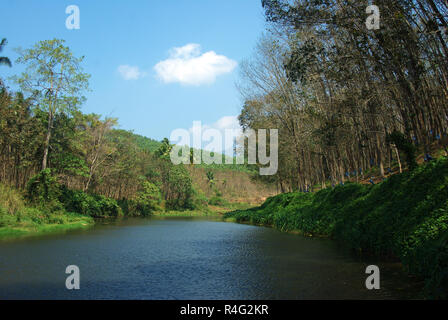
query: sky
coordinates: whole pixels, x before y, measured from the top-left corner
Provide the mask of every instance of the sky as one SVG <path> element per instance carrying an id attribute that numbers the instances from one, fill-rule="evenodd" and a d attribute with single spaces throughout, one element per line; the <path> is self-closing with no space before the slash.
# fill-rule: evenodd
<path id="1" fill-rule="evenodd" d="M 91 74 L 90 92 L 86 93 L 87 101 L 81 108 L 83 112 L 118 118 L 121 128 L 158 140 L 168 137 L 174 129 L 192 129 L 194 121 L 200 121 L 204 126 L 221 129 L 238 127 L 237 117 L 241 109 L 242 102 L 234 83 L 238 80 L 238 65 L 242 60 L 249 58 L 265 26 L 261 0 L 107 0 L 2 0 L 0 15 L 0 38 L 7 38 L 8 43 L 1 55 L 9 57 L 13 63 L 13 68 L 0 67 L 0 77 L 5 79 L 22 71 L 24 66 L 14 64 L 16 57 L 15 47 L 29 48 L 38 41 L 56 38 L 64 39 L 76 57 L 85 56 L 83 64 L 84 71 Z M 66 13 L 66 7 L 76 5 L 80 12 L 80 29 L 67 29 L 66 20 L 71 15 Z M 7 85 L 14 90 L 13 84 L 6 80 Z"/>

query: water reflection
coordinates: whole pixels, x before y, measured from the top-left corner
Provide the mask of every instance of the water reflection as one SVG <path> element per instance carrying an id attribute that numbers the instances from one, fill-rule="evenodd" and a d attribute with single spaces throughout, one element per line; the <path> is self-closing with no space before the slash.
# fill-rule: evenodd
<path id="1" fill-rule="evenodd" d="M 272 229 L 193 218 L 165 219 L 128 219 L 100 224 L 89 230 L 22 240 L 0 244 L 0 299 L 241 299 L 404 299 L 417 298 L 418 286 L 401 272 L 399 265 L 391 263 L 376 263 L 381 267 L 382 289 L 378 291 L 365 290 L 365 268 L 372 261 L 360 261 L 331 241 L 319 239 L 310 239 L 282 233 Z M 65 289 L 65 267 L 72 264 L 79 266 L 81 273 L 81 291 L 69 291 Z"/>

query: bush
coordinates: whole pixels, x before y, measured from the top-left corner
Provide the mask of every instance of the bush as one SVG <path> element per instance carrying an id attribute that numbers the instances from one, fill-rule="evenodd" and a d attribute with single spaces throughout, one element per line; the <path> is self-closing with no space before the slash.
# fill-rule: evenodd
<path id="1" fill-rule="evenodd" d="M 93 217 L 117 217 L 122 216 L 122 210 L 118 204 L 116 200 L 100 195 L 89 194 L 79 190 L 71 190 L 63 186 L 60 198 L 62 203 L 63 203 L 66 211 L 70 212 L 74 212 Z"/>
<path id="2" fill-rule="evenodd" d="M 156 185 L 148 181 L 144 181 L 142 184 L 141 190 L 135 199 L 127 200 L 129 199 L 123 199 L 119 201 L 119 204 L 125 214 L 129 216 L 147 216 L 156 211 L 161 210 L 161 206 L 162 198 L 160 190 Z"/>
<path id="3" fill-rule="evenodd" d="M 223 198 L 218 196 L 213 196 L 208 202 L 209 205 L 218 206 L 224 206 L 228 205 L 228 202 L 224 199 Z"/>
<path id="4" fill-rule="evenodd" d="M 42 209 L 52 211 L 56 211 L 62 209 L 62 205 L 59 200 L 61 194 L 60 185 L 57 181 L 56 177 L 52 176 L 50 169 L 45 169 L 30 179 L 27 184 L 26 189 L 26 193 L 25 197 L 30 203 Z"/>
<path id="5" fill-rule="evenodd" d="M 207 211 L 207 207 L 209 203 L 209 201 L 205 194 L 199 190 L 194 189 L 193 192 L 194 192 L 193 197 L 194 198 L 193 203 L 194 209 L 197 210 Z"/>

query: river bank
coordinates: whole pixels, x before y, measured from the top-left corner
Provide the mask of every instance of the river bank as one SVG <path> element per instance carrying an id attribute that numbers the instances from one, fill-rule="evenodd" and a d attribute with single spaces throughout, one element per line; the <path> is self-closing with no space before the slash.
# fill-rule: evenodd
<path id="1" fill-rule="evenodd" d="M 16 217 L 11 217 L 16 221 L 11 221 L 6 225 L 4 216 L 0 225 L 0 241 L 5 240 L 13 240 L 19 238 L 40 236 L 52 233 L 58 233 L 81 229 L 86 229 L 92 227 L 95 223 L 93 218 L 79 215 L 77 214 L 53 214 L 47 215 L 43 213 L 36 215 L 22 215 L 17 222 Z"/>
<path id="2" fill-rule="evenodd" d="M 393 176 L 380 184 L 372 186 L 353 184 L 348 184 L 314 193 L 298 193 L 282 194 L 268 199 L 262 206 L 252 209 L 235 211 L 225 214 L 224 218 L 232 221 L 271 226 L 283 231 L 300 233 L 311 236 L 323 236 L 338 240 L 359 252 L 386 257 L 395 257 L 400 260 L 407 272 L 425 280 L 425 295 L 429 298 L 447 298 L 448 288 L 448 158 L 443 158 L 424 165 L 413 171 Z"/>
<path id="3" fill-rule="evenodd" d="M 51 213 L 32 207 L 27 207 L 25 203 L 19 198 L 15 203 L 18 203 L 17 208 L 12 208 L 10 205 L 8 209 L 4 207 L 0 206 L 0 241 L 5 240 L 13 240 L 18 238 L 42 236 L 47 234 L 56 233 L 61 233 L 78 229 L 87 229 L 92 227 L 96 224 L 109 220 L 114 221 L 131 217 L 120 215 L 116 217 L 112 217 L 104 216 L 96 218 L 85 214 L 69 213 L 63 210 L 55 213 Z M 191 210 L 179 211 L 161 210 L 152 212 L 149 214 L 138 216 L 141 218 L 155 217 L 160 218 L 192 218 L 196 217 L 201 218 L 206 218 L 221 219 L 225 213 L 239 208 L 247 208 L 247 205 L 241 205 L 234 204 L 226 207 L 210 206 L 201 210 Z M 8 193 L 11 195 L 19 192 L 10 188 L 6 191 L 6 187 L 2 186 L 4 195 Z"/>

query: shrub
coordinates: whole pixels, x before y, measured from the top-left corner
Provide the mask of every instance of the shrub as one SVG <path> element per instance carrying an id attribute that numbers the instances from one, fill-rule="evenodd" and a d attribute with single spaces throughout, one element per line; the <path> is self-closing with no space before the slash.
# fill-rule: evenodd
<path id="1" fill-rule="evenodd" d="M 116 200 L 100 195 L 89 194 L 84 192 L 80 190 L 71 190 L 63 186 L 60 198 L 62 203 L 64 204 L 65 210 L 86 215 L 93 217 L 118 217 L 122 215 L 122 211 Z"/>
<path id="2" fill-rule="evenodd" d="M 50 169 L 45 169 L 40 172 L 29 180 L 26 187 L 26 193 L 25 197 L 30 203 L 40 208 L 51 211 L 56 211 L 61 209 L 63 205 L 59 202 L 59 198 L 61 194 L 60 186 L 55 177 L 51 173 Z"/>
<path id="3" fill-rule="evenodd" d="M 224 199 L 223 198 L 218 196 L 215 196 L 210 199 L 209 199 L 208 203 L 209 205 L 218 206 L 224 206 L 228 205 L 228 202 Z"/>

